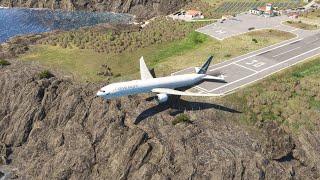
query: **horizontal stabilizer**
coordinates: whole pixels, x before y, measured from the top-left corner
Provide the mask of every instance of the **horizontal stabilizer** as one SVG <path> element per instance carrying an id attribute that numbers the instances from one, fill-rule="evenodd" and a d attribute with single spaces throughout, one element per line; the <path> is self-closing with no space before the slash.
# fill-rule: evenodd
<path id="1" fill-rule="evenodd" d="M 221 94 L 203 94 L 199 93 L 185 92 L 172 89 L 166 88 L 156 88 L 151 90 L 153 91 L 151 92 L 158 93 L 167 94 L 171 95 L 186 96 L 199 96 L 208 97 L 221 96 Z"/>
<path id="2" fill-rule="evenodd" d="M 215 76 L 207 75 L 202 78 L 205 80 L 212 80 L 225 81 L 225 79 L 223 75 Z"/>

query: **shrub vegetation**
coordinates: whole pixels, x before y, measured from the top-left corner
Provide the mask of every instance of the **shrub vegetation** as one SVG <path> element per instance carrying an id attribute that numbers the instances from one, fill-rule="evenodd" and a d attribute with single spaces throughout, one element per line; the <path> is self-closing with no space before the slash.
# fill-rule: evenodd
<path id="1" fill-rule="evenodd" d="M 0 59 L 0 66 L 6 66 L 11 64 L 7 61 L 3 59 Z"/>
<path id="2" fill-rule="evenodd" d="M 251 40 L 255 43 L 258 43 L 258 40 L 254 38 Z"/>
<path id="3" fill-rule="evenodd" d="M 287 21 L 284 23 L 293 27 L 302 29 L 307 30 L 315 30 L 319 28 L 318 25 L 312 24 L 308 24 L 301 21 Z"/>
<path id="4" fill-rule="evenodd" d="M 55 46 L 59 46 L 63 48 L 71 48 L 76 47 L 82 49 L 92 49 L 97 52 L 101 52 L 118 54 L 127 51 L 132 52 L 139 48 L 143 48 L 152 45 L 156 44 L 160 44 L 164 42 L 170 42 L 183 39 L 188 34 L 193 31 L 197 28 L 201 27 L 207 22 L 197 22 L 191 23 L 180 21 L 173 20 L 169 18 L 164 17 L 160 17 L 153 20 L 145 27 L 141 29 L 121 30 L 98 28 L 91 28 L 75 30 L 70 31 L 56 34 L 52 34 L 45 38 L 38 41 L 42 44 L 47 44 Z M 196 36 L 194 40 L 201 41 Z"/>
<path id="5" fill-rule="evenodd" d="M 48 70 L 43 70 L 45 71 L 41 71 L 38 75 L 39 78 L 42 79 L 47 79 L 53 77 L 53 74 Z"/>
<path id="6" fill-rule="evenodd" d="M 175 125 L 179 123 L 192 123 L 192 121 L 191 121 L 189 116 L 185 114 L 181 114 L 177 116 L 176 116 L 174 120 L 172 122 L 173 125 Z"/>

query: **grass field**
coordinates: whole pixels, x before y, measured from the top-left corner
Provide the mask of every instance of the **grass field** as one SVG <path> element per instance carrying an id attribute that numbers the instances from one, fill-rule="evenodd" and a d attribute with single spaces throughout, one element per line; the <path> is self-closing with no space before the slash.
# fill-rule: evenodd
<path id="1" fill-rule="evenodd" d="M 187 67 L 197 66 L 201 66 L 204 61 L 206 60 L 209 55 L 214 55 L 214 63 L 218 63 L 229 59 L 261 48 L 295 37 L 294 35 L 289 33 L 272 30 L 262 30 L 260 31 L 255 31 L 251 32 L 238 36 L 219 41 L 211 38 L 200 46 L 200 47 L 186 53 L 168 58 L 165 62 L 157 65 L 155 69 L 158 75 L 162 73 L 160 72 L 165 72 L 166 68 L 172 71 L 177 71 Z M 257 43 L 254 42 L 253 39 L 257 39 Z"/>
<path id="2" fill-rule="evenodd" d="M 58 46 L 40 45 L 33 46 L 29 52 L 21 56 L 21 59 L 29 61 L 35 61 L 51 69 L 61 70 L 72 74 L 75 79 L 82 81 L 102 81 L 108 78 L 106 77 L 96 75 L 101 69 L 101 64 L 107 64 L 112 70 L 113 74 L 117 76 L 122 75 L 120 79 L 130 79 L 138 77 L 139 66 L 138 61 L 142 55 L 144 56 L 147 63 L 150 67 L 152 67 L 169 57 L 180 54 L 192 49 L 196 48 L 207 40 L 207 36 L 201 34 L 193 31 L 188 37 L 181 41 L 177 41 L 170 43 L 163 43 L 159 45 L 155 45 L 145 48 L 141 48 L 134 52 L 126 52 L 119 54 L 98 53 L 90 49 L 68 48 L 62 48 Z"/>
<path id="3" fill-rule="evenodd" d="M 297 28 L 307 30 L 314 30 L 319 29 L 319 26 L 318 25 L 305 23 L 301 21 L 286 21 L 284 24 Z"/>
<path id="4" fill-rule="evenodd" d="M 61 70 L 72 74 L 76 80 L 83 81 L 102 81 L 108 78 L 96 75 L 101 69 L 101 64 L 107 64 L 111 69 L 114 75 L 119 76 L 111 79 L 120 80 L 138 78 L 139 66 L 138 61 L 141 56 L 144 56 L 147 64 L 151 68 L 155 68 L 157 76 L 167 75 L 175 71 L 188 67 L 201 65 L 210 54 L 215 55 L 215 62 L 220 62 L 239 55 L 288 39 L 293 37 L 293 34 L 270 30 L 263 31 L 257 31 L 220 41 L 210 38 L 205 35 L 195 32 L 191 33 L 183 40 L 170 43 L 163 43 L 159 45 L 155 45 L 139 49 L 133 52 L 123 53 L 119 55 L 115 55 L 104 53 L 98 53 L 91 50 L 87 50 L 75 48 L 71 49 L 70 48 L 64 49 L 56 46 L 40 45 L 33 46 L 29 52 L 21 56 L 20 58 L 27 61 L 35 61 L 51 69 Z M 252 39 L 257 39 L 258 43 L 253 42 Z"/>
<path id="5" fill-rule="evenodd" d="M 299 20 L 301 20 L 303 22 L 307 22 L 307 23 L 316 25 L 320 26 L 320 9 L 317 9 L 319 10 L 315 10 L 307 13 L 302 14 L 299 18 Z"/>

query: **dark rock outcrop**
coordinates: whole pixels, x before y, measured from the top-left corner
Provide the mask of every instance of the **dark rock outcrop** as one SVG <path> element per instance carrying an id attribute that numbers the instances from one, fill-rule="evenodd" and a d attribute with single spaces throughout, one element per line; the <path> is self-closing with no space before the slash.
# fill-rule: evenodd
<path id="1" fill-rule="evenodd" d="M 4 6 L 13 7 L 43 8 L 57 9 L 72 10 L 77 10 L 100 11 L 108 11 L 124 13 L 129 13 L 137 15 L 138 18 L 148 18 L 153 17 L 157 15 L 165 15 L 169 13 L 177 10 L 191 0 L 76 0 L 78 1 L 70 0 L 0 0 L 0 5 Z"/>
<path id="2" fill-rule="evenodd" d="M 176 100 L 168 105 L 156 106 L 156 104 L 145 100 L 146 96 L 132 96 L 110 101 L 106 101 L 96 97 L 94 93 L 100 88 L 102 84 L 79 84 L 56 77 L 48 79 L 39 79 L 37 75 L 42 69 L 33 65 L 24 64 L 18 61 L 12 61 L 11 65 L 0 69 L 0 156 L 5 158 L 7 163 L 0 165 L 0 169 L 5 167 L 6 171 L 12 170 L 12 177 L 23 179 L 294 179 L 319 179 L 319 146 L 319 134 L 306 131 L 300 135 L 294 137 L 274 123 L 266 123 L 259 126 L 261 130 L 250 130 L 229 119 L 237 119 L 239 113 L 231 108 L 209 103 L 188 102 L 181 100 Z M 178 113 L 184 111 L 190 115 L 193 123 L 172 125 L 174 110 Z"/>

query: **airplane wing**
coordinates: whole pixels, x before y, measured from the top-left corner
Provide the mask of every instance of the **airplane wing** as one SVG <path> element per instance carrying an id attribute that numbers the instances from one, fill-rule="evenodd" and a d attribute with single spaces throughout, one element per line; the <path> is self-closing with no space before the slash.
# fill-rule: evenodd
<path id="1" fill-rule="evenodd" d="M 141 80 L 152 79 L 153 77 L 146 65 L 143 57 L 141 57 L 140 60 L 140 70 Z"/>
<path id="2" fill-rule="evenodd" d="M 221 94 L 203 94 L 199 93 L 185 92 L 172 89 L 166 88 L 156 88 L 151 90 L 153 91 L 151 92 L 157 93 L 161 93 L 173 95 L 184 96 L 202 96 L 206 97 L 210 96 L 212 97 L 217 96 L 221 96 Z"/>

